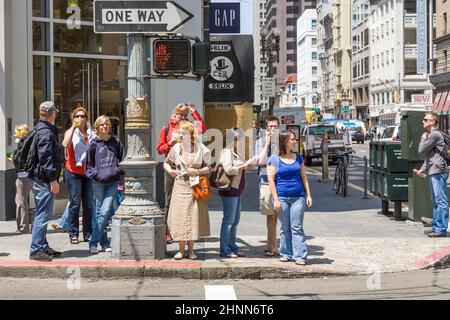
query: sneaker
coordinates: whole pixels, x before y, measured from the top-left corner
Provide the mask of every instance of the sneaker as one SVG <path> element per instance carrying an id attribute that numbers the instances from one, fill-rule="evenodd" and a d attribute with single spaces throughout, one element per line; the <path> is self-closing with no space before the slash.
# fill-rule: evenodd
<path id="1" fill-rule="evenodd" d="M 89 253 L 92 254 L 98 254 L 98 248 L 95 246 L 93 246 L 89 248 Z"/>
<path id="2" fill-rule="evenodd" d="M 431 238 L 438 237 L 446 237 L 447 235 L 443 233 L 434 232 L 431 232 L 426 234 L 428 237 L 433 237 Z"/>
<path id="3" fill-rule="evenodd" d="M 112 251 L 111 247 L 108 247 L 110 246 L 104 247 L 102 245 L 102 251 L 105 252 L 111 252 Z"/>
<path id="4" fill-rule="evenodd" d="M 222 255 L 221 256 L 221 257 L 234 258 L 239 258 L 237 257 L 239 256 L 234 253 L 228 253 L 230 254 Z"/>
<path id="5" fill-rule="evenodd" d="M 29 257 L 31 260 L 42 261 L 52 261 L 52 256 L 43 251 L 39 251 L 29 255 L 31 256 Z"/>
<path id="6" fill-rule="evenodd" d="M 51 256 L 54 257 L 60 257 L 62 254 L 62 252 L 57 251 L 49 247 L 45 252 L 46 253 Z"/>
<path id="7" fill-rule="evenodd" d="M 279 261 L 282 262 L 290 262 L 288 261 L 292 260 L 287 257 L 283 257 L 279 258 Z"/>
<path id="8" fill-rule="evenodd" d="M 86 237 L 85 235 L 83 239 L 84 241 L 85 242 L 89 242 L 91 240 L 91 236 L 90 235 L 86 235 Z"/>
<path id="9" fill-rule="evenodd" d="M 73 244 L 79 244 L 79 241 L 77 237 L 73 237 L 71 238 L 70 239 L 70 243 Z"/>
<path id="10" fill-rule="evenodd" d="M 433 232 L 432 229 L 426 229 L 428 230 L 424 230 L 424 234 L 426 235 Z"/>
<path id="11" fill-rule="evenodd" d="M 174 259 L 177 260 L 182 260 L 183 258 L 183 253 L 181 252 L 177 252 L 179 253 L 175 254 Z"/>
<path id="12" fill-rule="evenodd" d="M 246 257 L 245 253 L 244 253 L 240 251 L 238 252 L 236 252 L 235 255 L 237 255 L 239 257 Z"/>

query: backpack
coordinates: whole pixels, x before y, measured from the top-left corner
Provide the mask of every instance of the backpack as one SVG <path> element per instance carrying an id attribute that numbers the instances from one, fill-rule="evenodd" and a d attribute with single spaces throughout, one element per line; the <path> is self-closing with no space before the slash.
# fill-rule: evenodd
<path id="1" fill-rule="evenodd" d="M 444 141 L 444 147 L 442 151 L 440 151 L 436 146 L 435 148 L 435 152 L 436 152 L 441 155 L 441 156 L 445 161 L 448 167 L 449 165 L 450 167 L 450 153 L 449 155 L 450 147 L 450 136 L 442 131 L 440 130 L 438 131 L 442 134 Z"/>
<path id="2" fill-rule="evenodd" d="M 16 172 L 26 172 L 32 175 L 37 165 L 37 152 L 36 137 L 37 129 L 35 128 L 21 139 L 15 152 L 14 151 L 13 160 L 15 167 Z"/>

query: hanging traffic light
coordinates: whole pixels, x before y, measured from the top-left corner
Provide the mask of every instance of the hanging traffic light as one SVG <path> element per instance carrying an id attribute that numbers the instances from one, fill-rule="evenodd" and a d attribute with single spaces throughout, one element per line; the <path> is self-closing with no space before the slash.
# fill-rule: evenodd
<path id="1" fill-rule="evenodd" d="M 155 73 L 164 74 L 182 74 L 189 73 L 191 69 L 191 42 L 186 39 L 155 39 L 153 45 L 153 65 Z"/>

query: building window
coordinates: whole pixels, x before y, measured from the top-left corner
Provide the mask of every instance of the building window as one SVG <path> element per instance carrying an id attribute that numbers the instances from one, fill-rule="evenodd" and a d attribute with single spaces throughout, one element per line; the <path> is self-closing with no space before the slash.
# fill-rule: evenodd
<path id="1" fill-rule="evenodd" d="M 315 61 L 317 60 L 317 52 L 312 52 L 312 60 Z"/>
<path id="2" fill-rule="evenodd" d="M 295 26 L 296 24 L 296 20 L 298 19 L 294 18 L 288 18 L 287 21 L 287 26 Z"/>
<path id="3" fill-rule="evenodd" d="M 317 29 L 317 20 L 313 19 L 311 21 L 311 27 L 313 30 Z"/>
<path id="4" fill-rule="evenodd" d="M 287 38 L 295 38 L 296 36 L 295 31 L 287 31 L 286 34 Z"/>
<path id="5" fill-rule="evenodd" d="M 318 83 L 317 81 L 312 81 L 312 89 L 317 89 Z"/>
<path id="6" fill-rule="evenodd" d="M 446 35 L 448 33 L 447 28 L 447 13 L 445 12 L 443 13 L 444 29 L 444 33 L 442 34 Z"/>
<path id="7" fill-rule="evenodd" d="M 413 75 L 417 74 L 417 66 L 416 68 L 417 60 L 415 59 L 411 59 L 413 60 L 407 59 L 409 60 L 405 60 L 405 75 Z"/>
<path id="8" fill-rule="evenodd" d="M 297 59 L 296 54 L 287 54 L 287 61 L 296 62 Z"/>
<path id="9" fill-rule="evenodd" d="M 33 17 L 49 17 L 49 1 L 47 0 L 33 0 L 32 3 L 32 13 Z"/>
<path id="10" fill-rule="evenodd" d="M 317 38 L 312 38 L 311 43 L 312 46 L 317 46 Z"/>
<path id="11" fill-rule="evenodd" d="M 448 68 L 447 66 L 448 62 L 447 54 L 447 50 L 443 50 L 443 60 L 444 68 L 444 72 L 447 72 Z"/>
<path id="12" fill-rule="evenodd" d="M 290 74 L 297 73 L 297 71 L 296 66 L 287 66 L 286 70 L 287 74 Z"/>
<path id="13" fill-rule="evenodd" d="M 287 42 L 287 50 L 292 50 L 296 49 L 296 43 L 294 42 Z"/>
<path id="14" fill-rule="evenodd" d="M 312 76 L 317 76 L 317 66 L 313 66 L 312 69 Z"/>

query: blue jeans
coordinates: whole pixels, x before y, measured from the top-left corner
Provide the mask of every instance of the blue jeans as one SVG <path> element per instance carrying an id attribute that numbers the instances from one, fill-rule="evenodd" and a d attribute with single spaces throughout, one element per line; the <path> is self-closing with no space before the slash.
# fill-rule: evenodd
<path id="1" fill-rule="evenodd" d="M 449 207 L 447 195 L 447 184 L 448 172 L 443 172 L 445 173 L 441 173 L 430 175 L 430 188 L 433 204 L 433 220 L 432 231 L 446 235 L 447 235 L 447 231 L 449 218 Z"/>
<path id="2" fill-rule="evenodd" d="M 36 207 L 34 223 L 32 231 L 32 235 L 31 246 L 30 254 L 46 251 L 49 247 L 46 236 L 49 217 L 53 211 L 55 196 L 50 190 L 50 184 L 42 182 L 38 179 L 34 179 L 32 188 L 35 198 Z"/>
<path id="3" fill-rule="evenodd" d="M 305 197 L 280 197 L 279 199 L 283 210 L 277 215 L 281 223 L 280 244 L 280 252 L 281 256 L 297 261 L 301 260 L 306 261 L 308 252 L 307 249 L 306 240 L 303 228 L 303 222 L 305 207 Z"/>
<path id="4" fill-rule="evenodd" d="M 90 242 L 89 243 L 89 247 L 97 247 L 98 242 L 104 248 L 110 247 L 110 243 L 107 236 L 107 225 L 110 212 L 115 198 L 117 193 L 117 182 L 112 183 L 107 185 L 92 181 L 92 186 L 94 193 L 94 213 L 92 217 L 92 224 L 93 230 Z"/>
<path id="5" fill-rule="evenodd" d="M 107 221 L 111 222 L 112 218 L 114 215 L 116 211 L 119 207 L 123 199 L 123 191 L 117 191 L 117 195 L 114 202 L 112 207 L 110 211 L 109 218 L 109 220 Z"/>
<path id="6" fill-rule="evenodd" d="M 241 196 L 237 197 L 222 197 L 223 209 L 223 218 L 221 226 L 220 237 L 220 255 L 225 256 L 231 253 L 237 253 L 239 250 L 236 244 L 236 239 L 237 227 L 239 223 L 240 219 L 241 211 Z"/>
<path id="7" fill-rule="evenodd" d="M 79 214 L 81 202 L 83 206 L 83 234 L 85 238 L 91 235 L 92 231 L 93 196 L 91 180 L 85 176 L 71 173 L 69 170 L 65 170 L 65 180 L 68 188 L 69 198 L 68 228 L 69 238 L 78 238 L 79 234 Z"/>
<path id="8" fill-rule="evenodd" d="M 67 230 L 68 230 L 69 226 L 68 223 L 68 219 L 69 211 L 70 201 L 69 201 L 66 206 L 63 214 L 58 224 L 59 227 L 64 229 Z"/>

